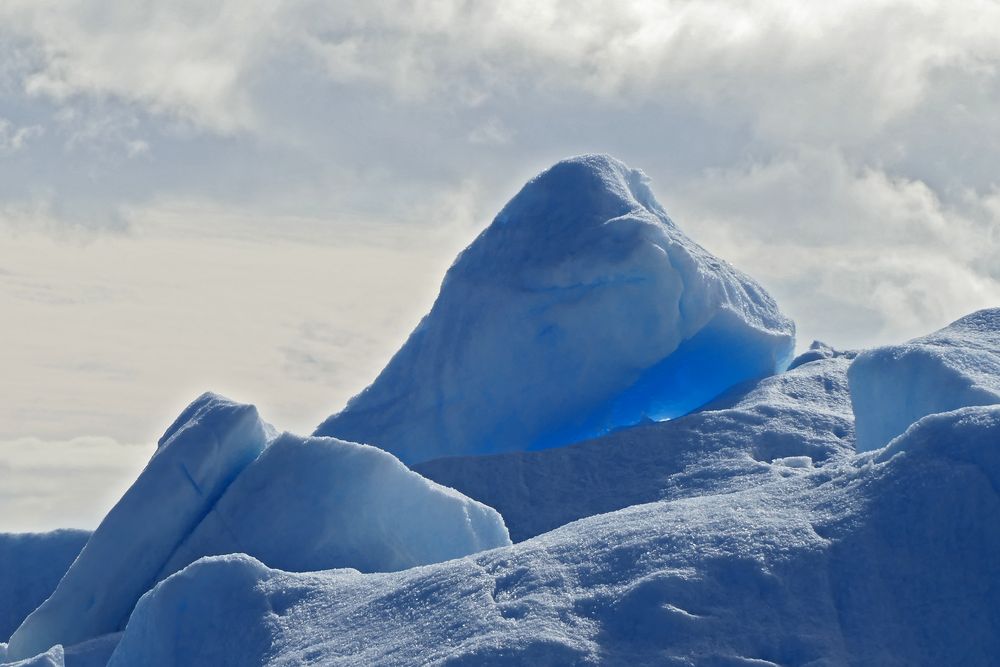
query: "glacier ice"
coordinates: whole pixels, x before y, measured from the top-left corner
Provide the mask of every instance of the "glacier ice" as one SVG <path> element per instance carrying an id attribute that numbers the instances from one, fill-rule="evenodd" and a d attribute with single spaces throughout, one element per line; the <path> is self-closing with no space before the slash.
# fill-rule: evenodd
<path id="1" fill-rule="evenodd" d="M 503 519 L 495 510 L 418 475 L 384 450 L 331 438 L 279 435 L 259 418 L 256 409 L 207 392 L 190 405 L 167 430 L 148 466 L 92 535 L 60 582 L 23 603 L 42 604 L 21 623 L 6 648 L 6 660 L 27 659 L 57 644 L 65 646 L 68 666 L 103 665 L 119 641 L 115 632 L 123 628 L 137 600 L 156 583 L 207 554 L 247 553 L 273 566 L 296 571 L 344 567 L 365 571 L 397 570 L 441 561 L 511 544 Z M 33 536 L 15 536 L 1 544 L 23 544 Z M 18 562 L 18 571 L 32 568 Z"/>
<path id="2" fill-rule="evenodd" d="M 203 556 L 234 553 L 248 553 L 270 566 L 289 571 L 309 571 L 345 566 L 363 571 L 390 571 L 446 560 L 511 543 L 502 517 L 494 510 L 408 470 L 397 458 L 379 449 L 329 438 L 304 438 L 285 433 L 277 440 L 229 486 L 225 493 L 164 566 L 161 577 L 176 571 Z"/>
<path id="3" fill-rule="evenodd" d="M 183 424 L 176 424 L 132 486 L 104 518 L 50 597 L 29 615 L 9 639 L 8 659 L 25 659 L 56 644 L 69 645 L 122 629 L 139 597 L 149 589 L 168 558 L 214 504 L 235 476 L 260 454 L 266 443 L 266 435 L 254 406 L 237 404 L 209 392 L 195 401 Z"/>
<path id="4" fill-rule="evenodd" d="M 53 591 L 90 536 L 89 531 L 77 530 L 57 530 L 45 533 L 9 534 L 0 533 L 0 640 L 6 640 L 31 612 L 41 604 Z"/>
<path id="5" fill-rule="evenodd" d="M 246 555 L 204 559 L 161 583 L 139 602 L 110 665 L 186 665 L 204 653 L 226 664 L 610 664 L 802 665 L 877 664 L 990 664 L 1000 650 L 1000 606 L 991 585 L 1000 575 L 1000 533 L 994 520 L 1000 510 L 1000 405 L 928 416 L 883 452 L 850 457 L 821 468 L 772 466 L 771 474 L 741 488 L 639 505 L 583 519 L 513 546 L 404 572 L 365 574 L 350 570 L 295 574 L 269 569 Z"/>
<path id="6" fill-rule="evenodd" d="M 597 436 L 616 427 L 683 415 L 741 381 L 773 374 L 786 366 L 794 349 L 794 326 L 756 282 L 691 241 L 673 224 L 653 195 L 643 174 L 608 156 L 590 155 L 564 160 L 530 181 L 457 259 L 446 275 L 435 304 L 375 381 L 317 429 L 316 434 L 378 445 L 410 464 L 444 456 L 547 448 Z"/>
<path id="7" fill-rule="evenodd" d="M 859 354 L 849 370 L 850 389 L 856 420 L 858 451 L 866 451 L 882 447 L 923 416 L 953 410 L 964 406 L 1000 403 L 1000 307 L 978 311 L 962 318 L 937 332 L 897 345 L 867 350 Z"/>
<path id="8" fill-rule="evenodd" d="M 771 473 L 769 463 L 804 456 L 820 465 L 853 454 L 853 420 L 846 376 L 848 358 L 828 358 L 801 366 L 795 370 L 736 387 L 697 412 L 673 420 L 623 429 L 579 444 L 533 452 L 512 452 L 483 456 L 447 457 L 415 465 L 414 470 L 499 510 L 516 542 L 580 518 L 657 500 L 715 492 Z"/>

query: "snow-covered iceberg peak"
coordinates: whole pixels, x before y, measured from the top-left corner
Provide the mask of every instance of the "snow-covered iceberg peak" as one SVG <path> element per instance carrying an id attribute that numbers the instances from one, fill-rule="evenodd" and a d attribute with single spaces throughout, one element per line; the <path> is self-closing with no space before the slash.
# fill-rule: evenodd
<path id="1" fill-rule="evenodd" d="M 1000 404 L 1000 307 L 974 312 L 938 331 L 903 344 L 878 348 L 861 353 L 851 365 L 848 376 L 856 422 L 857 450 L 864 451 L 882 447 L 924 416 L 976 405 Z"/>
<path id="2" fill-rule="evenodd" d="M 794 326 L 756 282 L 691 241 L 674 225 L 655 198 L 643 173 L 605 155 L 587 155 L 562 161 L 530 181 L 457 259 L 446 275 L 436 303 L 373 384 L 318 428 L 316 434 L 375 444 L 412 463 L 442 456 L 543 448 L 565 444 L 645 420 L 675 417 L 703 404 L 737 382 L 774 373 L 788 364 L 794 345 Z"/>

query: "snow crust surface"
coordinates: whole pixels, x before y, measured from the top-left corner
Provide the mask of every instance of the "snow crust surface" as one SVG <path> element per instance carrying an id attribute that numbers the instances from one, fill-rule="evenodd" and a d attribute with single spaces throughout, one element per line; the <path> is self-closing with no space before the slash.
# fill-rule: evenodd
<path id="1" fill-rule="evenodd" d="M 297 575 L 273 570 L 244 555 L 204 559 L 161 583 L 140 601 L 110 665 L 174 665 L 207 657 L 214 664 L 259 665 L 472 664 L 877 665 L 990 664 L 1000 649 L 1000 607 L 993 583 L 1000 577 L 1000 533 L 995 520 L 1000 507 L 1000 406 L 970 408 L 925 418 L 881 453 L 850 458 L 818 469 L 772 466 L 770 474 L 741 489 L 639 505 L 577 521 L 511 547 L 399 573 L 362 574 L 348 569 Z"/>
<path id="2" fill-rule="evenodd" d="M 794 348 L 794 327 L 759 284 L 691 241 L 674 225 L 654 197 L 643 174 L 608 156 L 590 155 L 562 161 L 528 183 L 448 270 L 435 305 L 373 383 L 317 429 L 316 434 L 378 445 L 410 464 L 444 456 L 541 449 L 583 440 L 622 426 L 683 415 L 741 381 L 766 376 L 785 369 Z"/>
<path id="3" fill-rule="evenodd" d="M 31 612 L 35 609 L 52 593 L 70 565 L 80 552 L 90 535 L 89 531 L 75 530 L 59 530 L 45 533 L 0 534 L 0 640 L 6 640 Z"/>
<path id="4" fill-rule="evenodd" d="M 849 372 L 850 387 L 857 425 L 857 449 L 864 451 L 880 448 L 924 416 L 968 406 L 1000 403 L 1000 307 L 975 312 L 936 332 L 901 345 L 883 347 L 863 352 L 856 359 Z"/>

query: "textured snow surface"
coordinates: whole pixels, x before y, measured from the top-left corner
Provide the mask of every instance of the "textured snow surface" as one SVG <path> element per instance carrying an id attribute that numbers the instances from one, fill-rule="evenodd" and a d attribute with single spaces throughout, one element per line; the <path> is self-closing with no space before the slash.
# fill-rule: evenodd
<path id="1" fill-rule="evenodd" d="M 118 644 L 122 633 L 116 633 L 92 639 L 66 648 L 60 645 L 53 646 L 48 650 L 30 658 L 12 663 L 5 662 L 5 645 L 0 643 L 0 663 L 5 667 L 9 667 L 30 665 L 40 667 L 105 667 Z"/>
<path id="2" fill-rule="evenodd" d="M 623 429 L 590 441 L 566 447 L 532 452 L 513 452 L 488 456 L 442 458 L 413 466 L 416 471 L 499 510 L 516 542 L 534 536 L 576 519 L 652 501 L 714 492 L 735 485 L 744 485 L 771 474 L 769 463 L 783 458 L 807 457 L 818 466 L 853 453 L 853 419 L 846 377 L 849 359 L 830 358 L 803 365 L 795 370 L 733 389 L 698 412 L 670 421 Z"/>
<path id="3" fill-rule="evenodd" d="M 862 451 L 875 449 L 883 446 L 923 416 L 968 406 L 1000 403 L 1000 308 L 979 311 L 962 318 L 939 331 L 904 344 L 865 351 L 858 356 L 848 373 L 857 427 L 857 448 Z"/>
<path id="4" fill-rule="evenodd" d="M 51 596 L 22 623 L 9 640 L 8 659 L 24 659 L 57 644 L 69 645 L 122 629 L 136 601 L 154 584 L 158 573 L 184 538 L 193 530 L 237 474 L 259 455 L 266 443 L 266 436 L 254 406 L 237 404 L 213 394 L 205 394 L 192 405 L 183 424 L 175 424 L 140 476 L 100 524 Z"/>
<path id="5" fill-rule="evenodd" d="M 653 195 L 643 174 L 608 156 L 589 155 L 560 162 L 528 183 L 450 267 L 433 308 L 374 382 L 316 430 L 318 434 L 378 445 L 410 464 L 444 456 L 548 448 L 599 435 L 619 426 L 683 415 L 743 380 L 767 376 L 786 367 L 794 347 L 794 327 L 758 283 L 693 243 L 671 221 Z"/>
<path id="6" fill-rule="evenodd" d="M 88 539 L 90 533 L 82 530 L 59 530 L 45 533 L 0 534 L 0 640 L 6 641 L 23 620 L 51 594 Z"/>
<path id="7" fill-rule="evenodd" d="M 291 571 L 308 571 L 348 566 L 363 571 L 390 571 L 450 559 L 487 549 L 511 544 L 502 517 L 494 510 L 424 478 L 406 468 L 398 459 L 377 448 L 326 438 L 304 438 L 284 433 L 233 482 L 219 501 L 163 568 L 163 575 L 173 573 L 202 556 L 243 552 L 250 554 L 273 567 Z"/>
<path id="8" fill-rule="evenodd" d="M 396 573 L 363 574 L 349 570 L 294 574 L 269 569 L 246 555 L 203 559 L 162 583 L 140 601 L 110 665 L 468 664 L 885 665 L 990 664 L 1000 650 L 999 560 L 1000 406 L 970 408 L 926 418 L 882 452 L 847 458 L 819 469 L 772 465 L 769 473 L 742 489 L 640 505 L 584 519 L 508 548 Z"/>
<path id="9" fill-rule="evenodd" d="M 44 652 L 25 659 L 10 663 L 4 663 L 9 667 L 65 667 L 64 650 L 61 645 L 55 645 Z"/>

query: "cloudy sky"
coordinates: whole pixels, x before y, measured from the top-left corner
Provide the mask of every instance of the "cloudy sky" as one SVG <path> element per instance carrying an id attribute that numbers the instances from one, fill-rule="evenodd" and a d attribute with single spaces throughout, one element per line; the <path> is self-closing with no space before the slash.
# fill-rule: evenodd
<path id="1" fill-rule="evenodd" d="M 0 17 L 0 531 L 93 525 L 149 457 L 154 439 L 189 400 L 208 387 L 255 404 L 278 427 L 307 432 L 369 382 L 429 306 L 447 265 L 527 178 L 563 156 L 606 151 L 647 172 L 667 212 L 696 240 L 761 280 L 799 325 L 801 347 L 818 337 L 840 348 L 896 341 L 935 329 L 972 310 L 1000 302 L 1000 2 L 610 2 L 506 1 L 347 2 L 212 0 L 3 0 Z"/>

